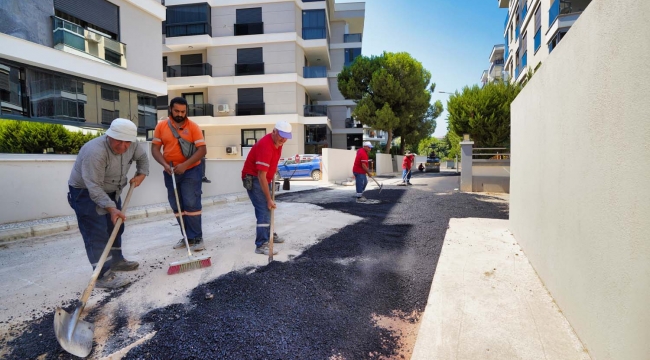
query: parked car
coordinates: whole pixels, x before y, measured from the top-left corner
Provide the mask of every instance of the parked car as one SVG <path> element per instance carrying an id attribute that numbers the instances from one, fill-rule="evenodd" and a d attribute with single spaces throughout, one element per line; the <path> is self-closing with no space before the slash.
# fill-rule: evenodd
<path id="1" fill-rule="evenodd" d="M 278 170 L 276 174 L 276 179 L 289 178 L 300 178 L 311 177 L 313 180 L 317 181 L 321 179 L 321 159 L 319 155 L 315 154 L 300 154 L 298 164 L 295 160 L 295 157 L 281 158 L 278 165 Z"/>

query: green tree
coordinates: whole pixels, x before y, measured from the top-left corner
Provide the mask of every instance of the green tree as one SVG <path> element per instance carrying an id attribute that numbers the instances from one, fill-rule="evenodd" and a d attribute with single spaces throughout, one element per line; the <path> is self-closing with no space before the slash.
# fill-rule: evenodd
<path id="1" fill-rule="evenodd" d="M 433 151 L 441 159 L 447 158 L 449 151 L 449 146 L 447 142 L 443 139 L 442 140 L 434 137 L 430 137 L 421 141 L 418 146 L 418 154 L 423 155 L 429 155 Z"/>
<path id="2" fill-rule="evenodd" d="M 420 139 L 428 137 L 435 128 L 435 117 L 439 116 L 437 104 L 430 105 L 431 91 L 435 86 L 430 87 L 431 74 L 416 60 L 407 53 L 393 53 L 385 52 L 381 55 L 368 57 L 362 56 L 357 57 L 351 66 L 344 67 L 343 71 L 338 75 L 338 86 L 340 91 L 345 98 L 354 100 L 357 105 L 352 115 L 359 121 L 377 130 L 386 131 L 388 135 L 385 153 L 390 153 L 391 144 L 394 137 L 401 135 L 408 135 L 406 140 L 401 142 L 400 148 L 402 153 L 407 142 L 411 142 L 415 146 Z"/>
<path id="3" fill-rule="evenodd" d="M 512 85 L 506 82 L 487 83 L 483 88 L 477 85 L 463 88 L 462 92 L 450 96 L 447 104 L 449 131 L 460 137 L 464 134 L 469 134 L 477 147 L 510 147 L 510 105 L 522 88 L 518 85 Z"/>

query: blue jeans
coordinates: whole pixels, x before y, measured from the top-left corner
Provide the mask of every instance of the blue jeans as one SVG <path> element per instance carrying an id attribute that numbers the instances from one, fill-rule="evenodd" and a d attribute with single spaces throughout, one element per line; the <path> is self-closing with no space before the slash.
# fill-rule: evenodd
<path id="1" fill-rule="evenodd" d="M 75 212 L 77 219 L 79 229 L 83 239 L 88 258 L 94 270 L 107 244 L 114 227 L 109 214 L 99 215 L 96 210 L 96 204 L 91 199 L 87 189 L 79 189 L 69 186 L 68 201 Z M 121 249 L 121 237 L 124 230 L 124 224 L 122 224 L 115 239 L 110 252 L 100 272 L 99 277 L 102 277 L 110 268 L 111 263 L 117 261 L 124 259 Z M 121 210 L 121 199 L 115 199 L 115 193 L 109 194 L 109 196 L 116 204 L 118 209 Z"/>
<path id="2" fill-rule="evenodd" d="M 183 210 L 183 220 L 188 239 L 202 238 L 201 209 L 202 180 L 201 165 L 192 168 L 179 175 L 175 175 L 177 190 L 182 212 Z M 171 175 L 164 172 L 164 179 L 168 194 L 168 200 L 171 207 L 175 214 L 180 226 L 180 222 Z"/>
<path id="3" fill-rule="evenodd" d="M 402 178 L 403 182 L 410 182 L 411 176 L 411 171 L 408 169 L 403 169 Z"/>
<path id="4" fill-rule="evenodd" d="M 267 200 L 262 190 L 262 188 L 258 178 L 254 176 L 253 181 L 253 186 L 252 190 L 247 190 L 250 199 L 254 207 L 257 221 L 255 245 L 259 247 L 266 243 L 268 243 L 270 239 L 270 215 L 271 213 L 267 206 Z M 269 191 L 271 191 L 272 182 L 268 184 L 269 186 Z"/>
<path id="5" fill-rule="evenodd" d="M 364 192 L 366 187 L 368 183 L 368 179 L 366 174 L 357 173 L 353 173 L 355 177 L 355 183 L 356 187 L 357 197 L 361 197 L 363 192 Z"/>

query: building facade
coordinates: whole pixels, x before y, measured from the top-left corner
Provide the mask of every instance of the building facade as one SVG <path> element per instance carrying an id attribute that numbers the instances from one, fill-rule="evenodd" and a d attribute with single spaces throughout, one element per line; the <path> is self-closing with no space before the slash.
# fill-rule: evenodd
<path id="1" fill-rule="evenodd" d="M 114 118 L 130 118 L 138 127 L 139 134 L 144 138 L 156 125 L 156 97 L 167 93 L 158 54 L 162 51 L 160 25 L 165 16 L 165 7 L 155 1 L 113 0 L 23 0 L 0 2 L 0 118 L 55 123 L 90 129 L 107 129 Z"/>
<path id="2" fill-rule="evenodd" d="M 293 138 L 284 145 L 284 155 L 299 154 L 320 154 L 323 147 L 347 148 L 362 145 L 363 128 L 352 119 L 351 113 L 355 105 L 353 101 L 344 99 L 338 89 L 336 75 L 361 54 L 365 9 L 365 3 L 336 3 L 332 0 L 269 0 L 265 1 L 241 0 L 197 2 L 196 0 L 165 0 L 167 15 L 163 27 L 163 74 L 167 82 L 168 96 L 159 99 L 158 118 L 166 118 L 168 100 L 179 95 L 189 102 L 189 117 L 200 125 L 205 134 L 208 153 L 207 158 L 236 159 L 246 156 L 251 147 L 263 136 L 271 131 L 278 120 L 288 121 L 293 126 Z"/>
<path id="3" fill-rule="evenodd" d="M 499 7 L 509 9 L 504 24 L 505 56 L 505 74 L 511 82 L 522 82 L 529 71 L 534 71 L 553 50 L 586 8 L 592 0 L 497 0 Z"/>
<path id="4" fill-rule="evenodd" d="M 484 70 L 481 77 L 481 81 L 482 85 L 493 82 L 503 80 L 504 62 L 504 53 L 505 47 L 502 43 L 494 46 L 492 50 L 489 58 L 490 66 L 488 70 Z"/>

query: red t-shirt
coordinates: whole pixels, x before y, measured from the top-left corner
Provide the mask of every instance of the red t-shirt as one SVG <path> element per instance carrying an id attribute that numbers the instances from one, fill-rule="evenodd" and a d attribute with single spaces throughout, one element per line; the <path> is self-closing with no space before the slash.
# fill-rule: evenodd
<path id="1" fill-rule="evenodd" d="M 261 138 L 251 149 L 247 157 L 242 170 L 242 180 L 247 174 L 257 177 L 258 175 L 258 171 L 266 171 L 266 178 L 269 183 L 271 183 L 277 170 L 278 163 L 282 152 L 282 145 L 276 149 L 272 137 L 272 133 L 270 133 Z"/>
<path id="2" fill-rule="evenodd" d="M 362 163 L 366 165 L 367 168 L 368 166 L 368 155 L 364 148 L 362 148 L 357 151 L 356 156 L 353 167 L 353 173 L 366 174 L 366 172 L 361 165 Z"/>
<path id="3" fill-rule="evenodd" d="M 403 160 L 402 167 L 404 169 L 408 170 L 412 168 L 413 161 L 414 159 L 414 155 L 410 154 L 411 155 L 406 155 Z"/>

